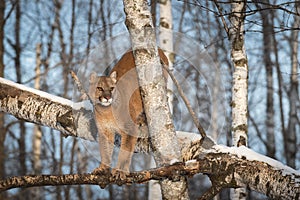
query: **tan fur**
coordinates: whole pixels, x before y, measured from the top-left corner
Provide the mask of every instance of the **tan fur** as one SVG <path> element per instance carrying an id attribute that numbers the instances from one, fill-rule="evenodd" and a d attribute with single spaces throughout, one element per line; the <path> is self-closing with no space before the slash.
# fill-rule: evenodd
<path id="1" fill-rule="evenodd" d="M 123 179 L 129 171 L 132 155 L 140 132 L 147 132 L 146 121 L 140 92 L 138 84 L 137 75 L 135 68 L 134 60 L 132 52 L 127 52 L 113 68 L 109 76 L 96 76 L 96 74 L 91 74 L 90 81 L 89 94 L 91 97 L 94 104 L 94 111 L 96 124 L 98 129 L 101 160 L 101 165 L 93 173 L 104 173 L 108 172 L 111 165 L 111 161 L 114 144 L 115 134 L 118 133 L 121 137 L 121 145 L 116 168 L 112 172 L 113 176 Z M 168 66 L 168 61 L 162 50 L 159 49 L 159 53 L 162 63 Z"/>

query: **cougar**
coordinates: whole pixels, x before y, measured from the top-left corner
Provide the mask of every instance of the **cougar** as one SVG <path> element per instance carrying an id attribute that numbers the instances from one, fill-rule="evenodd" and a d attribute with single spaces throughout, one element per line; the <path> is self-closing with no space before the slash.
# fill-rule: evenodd
<path id="1" fill-rule="evenodd" d="M 116 167 L 112 171 L 112 175 L 116 178 L 125 179 L 125 176 L 129 173 L 129 169 L 131 164 L 131 160 L 139 135 L 144 133 L 148 138 L 148 129 L 146 125 L 146 120 L 143 108 L 142 100 L 139 87 L 138 82 L 134 59 L 132 51 L 131 51 L 124 54 L 117 64 L 113 68 L 108 76 L 97 76 L 95 72 L 90 75 L 90 80 L 89 93 L 94 105 L 94 117 L 98 131 L 101 160 L 100 166 L 94 170 L 94 173 L 100 174 L 109 172 L 111 164 L 114 145 L 115 135 L 117 132 L 121 137 L 121 143 Z M 159 54 L 162 64 L 168 65 L 168 60 L 161 49 L 159 49 Z"/>

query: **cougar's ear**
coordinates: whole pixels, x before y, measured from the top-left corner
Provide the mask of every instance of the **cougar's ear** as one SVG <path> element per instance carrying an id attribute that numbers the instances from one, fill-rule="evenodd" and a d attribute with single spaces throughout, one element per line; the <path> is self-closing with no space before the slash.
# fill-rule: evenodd
<path id="1" fill-rule="evenodd" d="M 117 81 L 116 77 L 117 79 L 117 73 L 118 72 L 114 71 L 110 74 L 110 77 L 115 84 Z"/>
<path id="2" fill-rule="evenodd" d="M 92 72 L 90 75 L 89 83 L 91 84 L 96 82 L 97 78 L 97 76 L 96 72 Z"/>

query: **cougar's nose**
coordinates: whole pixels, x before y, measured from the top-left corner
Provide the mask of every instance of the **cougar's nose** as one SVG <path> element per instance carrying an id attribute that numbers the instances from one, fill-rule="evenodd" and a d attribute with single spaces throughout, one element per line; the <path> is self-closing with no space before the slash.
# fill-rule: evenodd
<path id="1" fill-rule="evenodd" d="M 103 97 L 107 100 L 111 99 L 111 95 L 109 94 L 104 94 Z"/>
<path id="2" fill-rule="evenodd" d="M 103 97 L 107 100 L 111 99 L 111 96 L 105 96 Z"/>

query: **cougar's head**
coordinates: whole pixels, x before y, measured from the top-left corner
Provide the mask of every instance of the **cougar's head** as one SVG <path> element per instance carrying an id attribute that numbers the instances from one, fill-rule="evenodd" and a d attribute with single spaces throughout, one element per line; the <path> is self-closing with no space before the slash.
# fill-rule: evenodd
<path id="1" fill-rule="evenodd" d="M 93 73 L 90 78 L 90 85 L 89 94 L 94 102 L 95 104 L 99 104 L 102 106 L 110 106 L 113 100 L 113 95 L 115 88 L 117 80 L 116 79 L 116 71 L 112 72 L 110 76 L 103 76 L 97 77 L 97 75 Z"/>

